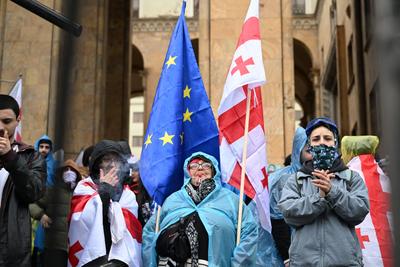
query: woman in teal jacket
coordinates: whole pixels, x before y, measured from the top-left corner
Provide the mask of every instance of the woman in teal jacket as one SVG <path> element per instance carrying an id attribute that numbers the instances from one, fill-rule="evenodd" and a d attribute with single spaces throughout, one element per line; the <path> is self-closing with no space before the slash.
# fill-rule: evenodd
<path id="1" fill-rule="evenodd" d="M 186 229 L 191 251 L 191 255 L 185 263 L 194 266 L 255 266 L 258 231 L 255 220 L 247 206 L 243 207 L 243 217 L 241 227 L 241 241 L 236 247 L 236 234 L 239 198 L 236 194 L 221 186 L 220 173 L 217 160 L 208 154 L 199 152 L 191 155 L 184 163 L 184 172 L 185 178 L 183 187 L 167 198 L 162 207 L 160 218 L 160 233 L 155 233 L 156 215 L 152 216 L 146 225 L 143 231 L 142 256 L 143 260 L 143 266 L 167 266 L 166 259 L 157 254 L 156 247 L 158 238 L 165 229 L 191 214 L 200 219 L 194 225 L 196 237 L 193 241 L 193 231 Z M 204 251 L 204 241 L 205 243 L 206 259 L 201 255 Z"/>

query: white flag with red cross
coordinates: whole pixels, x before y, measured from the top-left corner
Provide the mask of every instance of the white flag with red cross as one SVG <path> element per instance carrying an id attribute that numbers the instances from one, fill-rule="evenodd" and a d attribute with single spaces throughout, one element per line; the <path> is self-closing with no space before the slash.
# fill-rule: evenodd
<path id="1" fill-rule="evenodd" d="M 69 223 L 68 241 L 69 245 L 68 267 L 77 267 L 82 266 L 100 257 L 106 255 L 105 239 L 103 229 L 103 211 L 101 199 L 97 191 L 97 185 L 88 177 L 78 183 L 73 195 L 71 202 L 71 209 Z M 108 260 L 116 259 L 125 263 L 130 267 L 137 267 L 142 266 L 141 255 L 142 229 L 140 222 L 137 218 L 138 214 L 138 206 L 136 200 L 135 194 L 126 186 L 119 201 L 110 203 L 108 214 L 112 243 L 109 253 Z"/>
<path id="2" fill-rule="evenodd" d="M 21 120 L 22 114 L 22 79 L 18 79 L 18 81 L 17 81 L 12 89 L 9 94 L 11 96 L 17 101 L 20 109 L 20 113 L 19 117 Z M 19 122 L 19 123 L 15 130 L 14 137 L 15 140 L 20 142 L 21 140 L 22 142 L 22 131 L 21 122 Z"/>
<path id="3" fill-rule="evenodd" d="M 271 227 L 270 221 L 269 210 L 268 178 L 266 170 L 267 162 L 262 99 L 260 86 L 266 82 L 262 53 L 259 24 L 259 0 L 251 0 L 250 4 L 242 30 L 226 80 L 223 94 L 220 105 L 218 109 L 218 120 L 220 132 L 220 149 L 221 171 L 223 180 L 236 187 L 240 188 L 242 156 L 244 145 L 244 135 L 246 111 L 247 89 L 252 89 L 251 95 L 248 140 L 244 193 L 256 202 L 258 212 L 260 221 L 263 228 L 270 231 Z"/>
<path id="4" fill-rule="evenodd" d="M 362 251 L 363 257 L 363 261 L 365 266 L 377 267 L 381 266 L 388 267 L 394 266 L 394 261 L 392 253 L 392 229 L 391 225 L 392 219 L 392 213 L 390 207 L 390 180 L 383 172 L 371 154 L 366 154 L 355 157 L 348 163 L 348 167 L 352 170 L 360 174 L 367 186 L 370 204 L 370 212 L 366 217 L 363 222 L 356 227 L 356 231 Z"/>

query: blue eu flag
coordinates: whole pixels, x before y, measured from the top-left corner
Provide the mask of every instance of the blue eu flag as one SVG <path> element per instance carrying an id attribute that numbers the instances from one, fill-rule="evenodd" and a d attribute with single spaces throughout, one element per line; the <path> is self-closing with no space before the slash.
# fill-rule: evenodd
<path id="1" fill-rule="evenodd" d="M 140 163 L 140 174 L 145 187 L 157 204 L 162 205 L 165 199 L 172 193 L 180 189 L 183 183 L 183 161 L 194 152 L 201 151 L 212 155 L 219 159 L 218 129 L 215 120 L 204 86 L 196 60 L 184 16 L 186 3 L 184 0 L 181 13 L 172 35 L 156 92 L 143 145 Z"/>

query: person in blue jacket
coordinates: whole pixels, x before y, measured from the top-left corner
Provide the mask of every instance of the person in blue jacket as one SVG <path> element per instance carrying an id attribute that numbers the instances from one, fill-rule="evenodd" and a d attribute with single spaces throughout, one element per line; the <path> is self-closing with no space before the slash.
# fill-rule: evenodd
<path id="1" fill-rule="evenodd" d="M 273 266 L 283 266 L 282 262 L 287 266 L 289 266 L 289 251 L 291 236 L 290 232 L 290 227 L 286 224 L 282 213 L 278 207 L 278 203 L 280 199 L 284 185 L 290 176 L 298 171 L 302 166 L 302 164 L 312 158 L 311 154 L 307 151 L 308 147 L 307 142 L 307 136 L 304 128 L 298 127 L 296 130 L 293 140 L 291 158 L 289 165 L 272 173 L 269 177 L 270 211 L 273 238 L 279 255 L 272 255 L 273 257 L 272 262 L 274 262 Z"/>
<path id="2" fill-rule="evenodd" d="M 53 156 L 53 143 L 49 136 L 45 135 L 44 135 L 37 139 L 34 145 L 35 151 L 39 152 L 42 157 L 42 158 L 46 160 L 47 171 L 47 175 L 46 186 L 49 187 L 54 186 L 55 172 L 56 168 L 56 164 L 55 160 Z"/>
<path id="3" fill-rule="evenodd" d="M 53 147 L 53 143 L 49 136 L 44 134 L 40 138 L 35 141 L 34 148 L 41 156 L 46 162 L 47 171 L 46 188 L 53 187 L 55 183 L 55 177 L 56 163 L 52 153 Z M 51 222 L 51 220 L 45 213 L 40 220 L 37 226 L 34 223 L 34 247 L 32 255 L 32 266 L 39 267 L 43 265 L 43 259 L 45 233 L 44 232 L 44 225 L 49 225 Z M 30 204 L 30 210 L 32 208 L 34 204 Z"/>
<path id="4" fill-rule="evenodd" d="M 239 199 L 236 194 L 221 186 L 221 178 L 217 159 L 207 154 L 198 151 L 187 158 L 184 164 L 184 184 L 181 189 L 168 197 L 163 204 L 160 215 L 160 231 L 155 234 L 156 214 L 152 216 L 144 228 L 143 233 L 142 254 L 143 266 L 217 266 L 221 267 L 228 266 L 255 266 L 258 233 L 257 224 L 248 207 L 244 204 L 240 243 L 236 246 L 236 235 Z M 179 233 L 179 237 L 173 238 L 175 233 Z M 185 252 L 186 247 L 189 251 Z"/>

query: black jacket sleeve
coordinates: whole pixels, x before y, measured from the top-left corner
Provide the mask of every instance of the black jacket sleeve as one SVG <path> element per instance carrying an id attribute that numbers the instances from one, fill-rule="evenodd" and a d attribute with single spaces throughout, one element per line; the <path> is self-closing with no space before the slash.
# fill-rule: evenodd
<path id="1" fill-rule="evenodd" d="M 30 149 L 18 153 L 12 150 L 0 157 L 5 169 L 10 173 L 9 178 L 11 178 L 15 188 L 15 192 L 18 199 L 26 203 L 31 203 L 41 198 L 45 191 L 45 183 L 47 174 L 45 161 L 39 156 L 39 154 Z"/>

